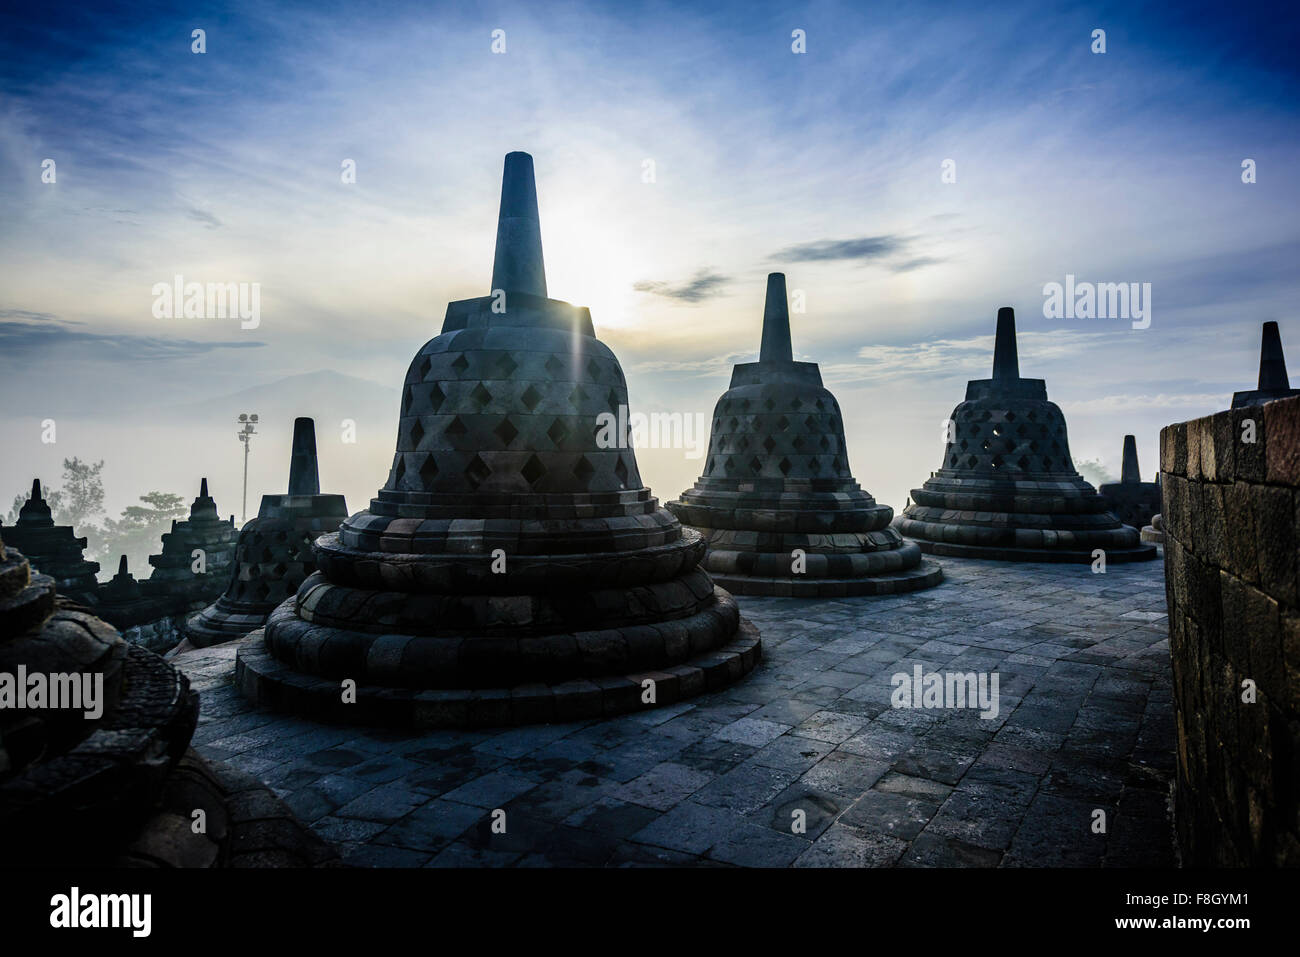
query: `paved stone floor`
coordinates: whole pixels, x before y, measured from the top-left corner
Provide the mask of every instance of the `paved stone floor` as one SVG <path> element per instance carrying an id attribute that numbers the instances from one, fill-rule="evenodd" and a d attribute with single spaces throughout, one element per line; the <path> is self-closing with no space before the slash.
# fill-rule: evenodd
<path id="1" fill-rule="evenodd" d="M 478 731 L 436 731 L 414 736 L 323 725 L 253 709 L 232 688 L 233 645 L 190 651 L 175 659 L 200 690 L 202 703 L 196 749 L 263 779 L 349 863 L 362 866 L 741 865 L 786 866 L 1157 866 L 1173 864 L 1166 800 L 1175 756 L 1162 562 L 1112 566 L 1102 575 L 1085 566 L 1015 565 L 948 558 L 945 583 L 929 591 L 888 598 L 826 599 L 740 598 L 742 610 L 763 632 L 764 662 L 733 688 L 671 707 L 603 721 Z M 892 709 L 890 676 L 919 664 L 927 671 L 999 673 L 1000 713 L 991 721 L 970 710 Z M 493 810 L 505 810 L 506 833 L 492 833 Z M 791 833 L 795 810 L 805 812 L 806 833 Z M 1105 833 L 1094 833 L 1095 811 L 1105 811 Z"/>

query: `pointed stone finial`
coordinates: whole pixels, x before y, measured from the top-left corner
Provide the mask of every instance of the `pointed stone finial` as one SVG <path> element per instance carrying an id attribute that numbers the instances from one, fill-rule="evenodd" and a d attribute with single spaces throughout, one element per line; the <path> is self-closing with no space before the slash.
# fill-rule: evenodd
<path id="1" fill-rule="evenodd" d="M 199 495 L 200 498 L 205 498 L 209 497 L 208 486 L 206 477 L 201 479 L 201 487 Z"/>
<path id="2" fill-rule="evenodd" d="M 288 495 L 316 495 L 320 493 L 316 446 L 313 419 L 306 417 L 295 418 Z"/>
<path id="3" fill-rule="evenodd" d="M 1014 311 L 1012 307 L 1002 307 L 998 309 L 997 319 L 994 358 L 992 378 L 996 380 L 1019 379 L 1018 358 Z"/>
<path id="4" fill-rule="evenodd" d="M 39 479 L 33 479 L 31 494 L 27 502 L 21 506 L 16 526 L 25 527 L 50 527 L 54 525 L 51 507 L 43 498 L 41 484 Z"/>
<path id="5" fill-rule="evenodd" d="M 1268 321 L 1263 324 L 1258 385 L 1258 391 L 1284 391 L 1290 389 L 1278 324 L 1276 321 Z"/>
<path id="6" fill-rule="evenodd" d="M 124 553 L 120 558 L 119 562 L 118 575 L 125 577 L 128 573 L 128 561 L 127 557 Z"/>
<path id="7" fill-rule="evenodd" d="M 772 273 L 768 275 L 761 345 L 759 361 L 792 362 L 792 346 L 785 275 L 781 273 Z"/>
<path id="8" fill-rule="evenodd" d="M 505 158 L 492 283 L 492 289 L 529 294 L 545 298 L 547 293 L 533 161 L 530 154 L 516 151 L 507 154 Z"/>
<path id="9" fill-rule="evenodd" d="M 1121 483 L 1141 483 L 1135 436 L 1130 434 L 1124 437 L 1121 477 Z"/>

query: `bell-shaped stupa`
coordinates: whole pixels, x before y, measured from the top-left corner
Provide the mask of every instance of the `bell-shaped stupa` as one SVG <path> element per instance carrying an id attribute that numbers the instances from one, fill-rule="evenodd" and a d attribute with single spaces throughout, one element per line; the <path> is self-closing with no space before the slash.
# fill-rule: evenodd
<path id="1" fill-rule="evenodd" d="M 1300 394 L 1300 389 L 1290 388 L 1278 323 L 1274 321 L 1263 322 L 1260 360 L 1257 389 L 1235 392 L 1230 408 L 1237 408 L 1262 404 L 1267 402 Z"/>
<path id="2" fill-rule="evenodd" d="M 207 479 L 203 477 L 198 497 L 193 501 L 188 520 L 173 521 L 171 531 L 162 534 L 162 553 L 148 557 L 154 569 L 144 586 L 147 594 L 183 601 L 200 601 L 205 604 L 217 598 L 228 581 L 235 554 L 238 534 L 232 516 L 224 520 L 219 516 L 214 499 L 209 495 Z"/>
<path id="3" fill-rule="evenodd" d="M 96 575 L 100 568 L 98 563 L 85 560 L 83 554 L 87 544 L 87 538 L 76 536 L 73 527 L 56 525 L 49 504 L 43 497 L 40 481 L 36 478 L 33 482 L 30 498 L 21 508 L 15 525 L 6 527 L 5 533 L 12 548 L 19 550 L 39 573 L 51 577 L 65 599 L 89 605 L 94 605 L 98 585 Z"/>
<path id="4" fill-rule="evenodd" d="M 756 630 L 741 620 L 736 603 L 700 566 L 706 543 L 659 505 L 641 481 L 634 452 L 622 435 L 608 441 L 600 422 L 627 406 L 627 387 L 617 358 L 595 335 L 589 310 L 547 297 L 532 158 L 517 151 L 506 156 L 491 295 L 448 304 L 441 334 L 420 348 L 409 367 L 403 390 L 396 452 L 386 484 L 369 505 L 315 545 L 320 569 L 239 648 L 236 680 L 251 699 L 316 717 L 407 726 L 491 725 L 584 719 L 664 705 L 735 681 L 755 666 L 761 648 Z M 354 681 L 353 704 L 339 689 L 346 679 Z"/>
<path id="5" fill-rule="evenodd" d="M 344 495 L 320 493 L 313 419 L 300 417 L 295 420 L 293 438 L 288 493 L 263 495 L 258 516 L 240 531 L 226 589 L 215 602 L 190 618 L 185 625 L 186 638 L 195 646 L 204 647 L 240 638 L 262 625 L 271 611 L 294 592 L 317 569 L 312 543 L 319 535 L 335 531 L 348 515 Z"/>
<path id="6" fill-rule="evenodd" d="M 1108 511 L 1108 501 L 1077 473 L 1070 454 L 1065 420 L 1058 406 L 1047 399 L 1045 380 L 1020 378 L 1013 311 L 1005 306 L 998 311 L 992 379 L 969 380 L 965 399 L 951 414 L 942 467 L 911 494 L 912 502 L 894 524 L 907 538 L 916 539 L 926 553 L 1013 561 L 1093 563 L 1095 549 L 1104 550 L 1107 562 L 1123 562 L 1156 558 L 1155 547 L 1139 543 L 1139 532 Z"/>
<path id="7" fill-rule="evenodd" d="M 1124 439 L 1120 481 L 1099 485 L 1098 492 L 1109 500 L 1110 511 L 1125 524 L 1140 529 L 1151 524 L 1152 518 L 1161 509 L 1161 492 L 1158 483 L 1141 481 L 1135 435 L 1126 435 Z"/>
<path id="8" fill-rule="evenodd" d="M 841 412 L 835 397 L 824 387 L 817 363 L 793 361 L 785 276 L 774 272 L 768 278 L 759 361 L 735 365 L 729 387 L 715 407 L 704 473 L 679 499 L 666 505 L 681 522 L 700 531 L 710 546 L 704 565 L 720 585 L 736 593 L 750 595 L 831 596 L 886 594 L 931 587 L 943 580 L 939 564 L 923 559 L 921 549 L 890 526 L 894 509 L 877 503 L 853 478 L 849 467 Z"/>

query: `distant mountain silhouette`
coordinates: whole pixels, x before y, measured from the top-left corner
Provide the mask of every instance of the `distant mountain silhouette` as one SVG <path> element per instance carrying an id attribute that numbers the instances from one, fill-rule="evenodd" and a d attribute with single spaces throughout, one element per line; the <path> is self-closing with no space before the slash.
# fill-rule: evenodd
<path id="1" fill-rule="evenodd" d="M 309 416 L 317 420 L 318 426 L 337 427 L 343 419 L 355 419 L 359 425 L 395 427 L 399 412 L 400 390 L 333 370 L 320 370 L 291 376 L 230 393 L 192 401 L 151 407 L 151 414 L 169 421 L 189 421 L 205 425 L 216 420 L 233 428 L 240 413 L 257 413 L 261 422 L 269 426 L 290 429 L 296 416 Z"/>

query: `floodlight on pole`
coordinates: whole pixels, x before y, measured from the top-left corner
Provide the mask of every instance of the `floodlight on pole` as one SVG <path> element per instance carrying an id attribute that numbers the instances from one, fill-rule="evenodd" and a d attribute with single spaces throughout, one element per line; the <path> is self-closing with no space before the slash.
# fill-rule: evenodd
<path id="1" fill-rule="evenodd" d="M 258 414 L 247 414 L 241 413 L 238 417 L 238 422 L 243 426 L 242 430 L 236 433 L 238 438 L 244 446 L 243 502 L 241 523 L 246 522 L 248 462 L 251 436 L 258 434 L 256 431 L 255 426 L 259 419 Z"/>

